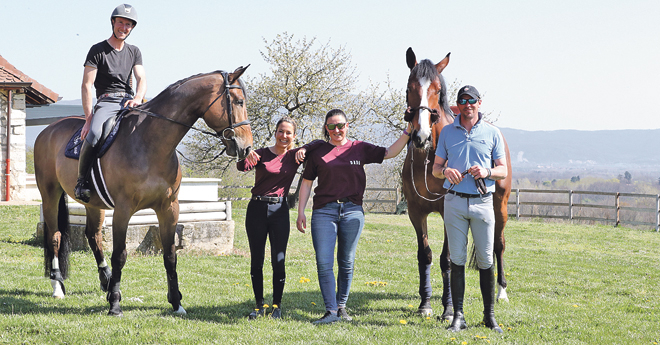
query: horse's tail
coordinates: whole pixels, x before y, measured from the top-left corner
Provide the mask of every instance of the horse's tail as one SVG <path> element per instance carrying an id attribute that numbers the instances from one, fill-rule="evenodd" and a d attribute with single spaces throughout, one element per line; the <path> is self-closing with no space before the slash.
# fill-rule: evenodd
<path id="1" fill-rule="evenodd" d="M 68 275 L 69 257 L 71 245 L 70 245 L 69 222 L 69 216 L 67 198 L 67 194 L 62 191 L 58 206 L 58 217 L 57 215 L 58 229 L 60 232 L 60 245 L 58 258 L 60 271 L 63 279 L 67 279 Z M 52 268 L 52 259 L 54 255 L 52 246 L 47 235 L 48 231 L 47 225 L 44 221 L 44 234 L 43 238 L 44 252 L 44 262 L 45 276 L 50 278 L 50 272 Z"/>

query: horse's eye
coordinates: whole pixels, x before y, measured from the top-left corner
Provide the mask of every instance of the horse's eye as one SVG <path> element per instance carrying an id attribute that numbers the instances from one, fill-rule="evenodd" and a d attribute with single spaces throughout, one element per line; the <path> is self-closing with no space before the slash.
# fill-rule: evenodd
<path id="1" fill-rule="evenodd" d="M 236 102 L 239 106 L 243 106 L 244 104 L 244 100 L 237 100 Z"/>

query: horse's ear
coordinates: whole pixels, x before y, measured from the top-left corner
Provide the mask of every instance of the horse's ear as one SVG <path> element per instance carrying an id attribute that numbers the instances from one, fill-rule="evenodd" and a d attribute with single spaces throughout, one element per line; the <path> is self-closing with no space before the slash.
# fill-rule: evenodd
<path id="1" fill-rule="evenodd" d="M 410 68 L 408 69 L 413 69 L 417 64 L 416 56 L 411 47 L 409 47 L 406 52 L 406 58 L 407 66 Z"/>
<path id="2" fill-rule="evenodd" d="M 248 65 L 244 67 L 242 66 L 239 67 L 233 72 L 229 75 L 230 83 L 230 84 L 239 79 L 245 71 L 250 65 L 249 63 Z"/>
<path id="3" fill-rule="evenodd" d="M 445 58 L 435 65 L 436 67 L 436 69 L 439 74 L 442 73 L 442 72 L 448 64 L 449 63 L 450 55 L 452 53 L 448 53 Z"/>

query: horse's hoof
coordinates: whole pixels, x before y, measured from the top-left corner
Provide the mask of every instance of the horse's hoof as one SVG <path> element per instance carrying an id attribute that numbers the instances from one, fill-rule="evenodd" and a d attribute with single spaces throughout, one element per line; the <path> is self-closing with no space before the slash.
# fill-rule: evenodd
<path id="1" fill-rule="evenodd" d="M 451 307 L 445 307 L 443 314 L 438 318 L 442 321 L 446 321 L 450 323 L 452 323 L 454 315 L 453 314 L 453 308 Z"/>
<path id="2" fill-rule="evenodd" d="M 187 315 L 187 313 L 184 308 L 180 305 L 179 304 L 179 308 L 176 310 L 172 312 L 177 315 L 183 316 Z"/>
<path id="3" fill-rule="evenodd" d="M 420 308 L 422 307 L 418 308 L 417 313 L 418 314 L 425 317 L 429 317 L 433 315 L 433 311 L 432 308 Z"/>
<path id="4" fill-rule="evenodd" d="M 108 316 L 123 317 L 123 313 L 119 307 L 115 308 L 111 308 L 108 313 Z"/>
<path id="5" fill-rule="evenodd" d="M 53 279 L 51 279 L 51 285 L 53 289 L 53 292 L 52 297 L 58 299 L 63 299 L 65 296 L 65 289 L 64 285 L 61 281 Z"/>
<path id="6" fill-rule="evenodd" d="M 504 288 L 500 285 L 498 283 L 498 291 L 496 300 L 502 300 L 506 302 L 509 302 L 509 299 L 506 290 L 506 288 Z"/>
<path id="7" fill-rule="evenodd" d="M 429 317 L 433 315 L 433 311 L 431 306 L 430 299 L 423 299 L 420 304 L 416 313 L 425 317 Z"/>

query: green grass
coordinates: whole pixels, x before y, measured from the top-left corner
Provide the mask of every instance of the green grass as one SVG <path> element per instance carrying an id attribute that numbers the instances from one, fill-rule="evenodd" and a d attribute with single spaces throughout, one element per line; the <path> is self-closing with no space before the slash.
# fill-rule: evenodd
<path id="1" fill-rule="evenodd" d="M 124 269 L 122 286 L 124 318 L 106 317 L 108 307 L 104 293 L 100 292 L 93 256 L 88 252 L 72 253 L 70 278 L 66 281 L 67 297 L 62 300 L 52 299 L 49 281 L 43 277 L 42 250 L 31 241 L 39 216 L 38 206 L 2 206 L 0 212 L 0 344 L 85 343 L 129 344 L 144 343 L 176 343 L 261 344 L 265 343 L 414 344 L 650 344 L 660 342 L 660 254 L 660 233 L 605 226 L 580 226 L 567 224 L 511 221 L 507 227 L 507 246 L 506 259 L 510 301 L 496 304 L 496 316 L 506 333 L 499 335 L 479 325 L 482 310 L 477 271 L 468 271 L 465 312 L 469 328 L 458 334 L 449 333 L 435 317 L 429 319 L 413 314 L 419 302 L 415 234 L 406 216 L 368 214 L 357 254 L 355 275 L 348 306 L 355 321 L 318 327 L 309 323 L 324 314 L 323 301 L 319 290 L 310 235 L 298 233 L 293 224 L 287 259 L 287 282 L 283 301 L 284 319 L 278 321 L 266 319 L 249 322 L 245 318 L 254 304 L 250 285 L 248 247 L 244 229 L 244 209 L 234 209 L 236 225 L 235 255 L 218 256 L 179 255 L 178 270 L 184 306 L 189 314 L 184 317 L 173 316 L 166 300 L 166 279 L 161 257 L 131 255 Z M 437 214 L 429 217 L 431 246 L 438 256 L 442 245 L 441 219 Z M 432 301 L 436 313 L 441 312 L 441 281 L 437 259 L 433 272 L 435 294 Z M 266 260 L 266 299 L 270 298 L 270 262 Z M 311 280 L 301 283 L 301 276 Z"/>

